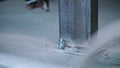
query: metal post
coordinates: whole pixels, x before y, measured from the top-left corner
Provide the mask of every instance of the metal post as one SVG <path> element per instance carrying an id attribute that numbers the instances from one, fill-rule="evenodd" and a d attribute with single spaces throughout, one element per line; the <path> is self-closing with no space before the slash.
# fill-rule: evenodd
<path id="1" fill-rule="evenodd" d="M 96 31 L 97 31 L 98 27 L 98 18 L 97 20 L 98 16 L 97 18 L 98 14 L 98 0 L 59 0 L 59 21 L 60 19 L 59 24 L 60 34 L 59 36 L 61 37 L 59 38 L 69 42 L 69 39 L 76 40 L 80 42 L 80 43 L 86 40 Z"/>

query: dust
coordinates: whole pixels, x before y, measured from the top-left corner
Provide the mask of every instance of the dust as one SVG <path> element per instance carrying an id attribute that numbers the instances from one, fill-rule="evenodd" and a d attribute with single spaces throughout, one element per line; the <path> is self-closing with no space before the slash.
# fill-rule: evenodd
<path id="1" fill-rule="evenodd" d="M 87 52 L 84 57 L 77 61 L 77 65 L 74 66 L 78 66 L 75 68 L 117 68 L 117 67 L 119 68 L 119 63 L 120 63 L 119 59 L 120 59 L 118 55 L 120 54 L 120 49 L 119 51 L 120 46 L 119 45 L 120 43 L 117 43 L 119 42 L 120 34 L 120 29 L 119 31 L 120 27 L 120 19 L 118 20 L 117 20 L 106 26 L 99 30 L 98 29 L 98 33 L 95 34 L 89 42 L 89 46 L 90 46 L 88 50 L 88 54 Z M 106 58 L 103 56 L 107 56 L 107 57 Z M 94 61 L 98 60 L 97 61 L 97 62 Z M 107 55 L 112 55 L 110 56 Z M 115 42 L 116 40 L 117 42 Z M 114 61 L 114 65 L 113 63 Z M 103 57 L 100 57 L 101 56 Z M 115 65 L 116 64 L 118 65 Z"/>

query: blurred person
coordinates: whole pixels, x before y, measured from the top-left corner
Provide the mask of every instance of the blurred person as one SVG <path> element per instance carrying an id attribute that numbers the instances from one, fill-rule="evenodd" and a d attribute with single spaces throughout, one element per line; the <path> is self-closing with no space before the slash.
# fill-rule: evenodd
<path id="1" fill-rule="evenodd" d="M 25 0 L 26 2 L 26 4 L 27 8 L 31 9 L 40 8 L 43 10 L 47 11 L 48 13 L 49 9 L 49 0 Z"/>

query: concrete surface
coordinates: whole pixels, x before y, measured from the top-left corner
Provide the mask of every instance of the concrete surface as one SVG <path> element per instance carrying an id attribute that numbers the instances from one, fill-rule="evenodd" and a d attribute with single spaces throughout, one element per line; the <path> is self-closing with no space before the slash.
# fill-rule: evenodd
<path id="1" fill-rule="evenodd" d="M 25 2 L 22 0 L 5 0 L 7 1 L 0 2 L 0 52 L 10 54 L 16 56 L 29 58 L 35 60 L 37 60 L 43 63 L 49 63 L 54 65 L 63 66 L 72 66 L 71 63 L 73 63 L 73 59 L 78 56 L 68 54 L 67 55 L 68 51 L 58 50 L 58 40 L 59 30 L 58 7 L 57 0 L 52 0 L 50 6 L 50 12 L 46 12 L 42 10 L 39 8 L 32 10 L 27 9 L 25 6 Z M 8 58 L 12 56 L 7 55 L 9 56 L 3 55 L 4 56 L 7 58 L 4 60 L 9 60 Z M 13 62 L 15 61 L 18 63 L 17 59 L 14 59 Z M 1 55 L 0 59 L 1 57 L 2 59 L 2 54 Z M 0 61 L 1 64 L 3 62 L 1 61 Z M 8 61 L 10 62 L 12 60 Z M 7 61 L 6 63 L 8 63 Z M 22 64 L 21 62 L 20 64 Z M 46 68 L 46 66 L 44 67 Z M 27 68 L 29 68 L 28 66 Z"/>
<path id="2" fill-rule="evenodd" d="M 0 53 L 0 66 L 4 68 L 8 68 L 13 66 L 13 68 L 15 68 L 13 64 L 14 64 L 15 62 L 18 67 L 19 68 L 25 63 L 23 62 L 27 63 L 21 68 L 26 68 L 26 66 L 32 65 L 34 66 L 46 68 L 50 67 L 52 68 L 67 67 L 71 67 L 79 61 L 81 61 L 81 57 L 83 57 L 84 53 L 81 52 L 81 55 L 77 56 L 70 53 L 69 52 L 69 48 L 68 51 L 58 50 L 57 47 L 58 35 L 59 35 L 58 10 L 57 5 L 54 1 L 54 0 L 51 3 L 51 8 L 50 12 L 47 13 L 38 8 L 39 9 L 32 10 L 28 10 L 25 6 L 25 2 L 21 0 L 5 0 L 7 1 L 0 2 Z M 116 10 L 116 12 L 108 12 L 107 9 L 109 7 L 104 7 L 103 5 L 104 9 L 103 11 L 101 7 L 100 13 L 100 18 L 99 22 L 103 22 L 98 24 L 100 24 L 100 28 L 106 24 L 114 20 L 119 17 L 118 12 L 120 12 Z M 14 63 L 9 64 L 10 62 L 11 61 Z M 111 10 L 110 7 L 109 10 Z M 113 2 L 108 2 L 111 3 Z M 46 65 L 47 65 L 49 66 L 45 66 Z M 105 3 L 104 5 L 106 5 Z"/>

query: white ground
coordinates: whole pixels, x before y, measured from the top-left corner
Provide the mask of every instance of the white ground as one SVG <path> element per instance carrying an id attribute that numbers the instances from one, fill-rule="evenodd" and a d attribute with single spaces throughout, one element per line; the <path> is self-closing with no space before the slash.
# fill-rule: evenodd
<path id="1" fill-rule="evenodd" d="M 42 62 L 42 63 L 39 61 L 26 58 L 15 56 L 7 54 L 4 54 L 0 53 L 0 68 L 68 68 L 66 67 L 60 66 L 56 66 L 51 64 Z"/>
<path id="2" fill-rule="evenodd" d="M 28 10 L 25 6 L 25 2 L 22 0 L 6 0 L 8 1 L 1 2 L 0 5 L 0 32 L 10 34 L 10 33 L 15 34 L 29 35 L 35 37 L 43 37 L 50 40 L 51 41 L 56 43 L 58 39 L 59 29 L 58 13 L 58 8 L 56 4 L 54 3 L 51 4 L 51 9 L 49 13 L 48 11 L 48 13 L 44 11 L 39 8 L 34 10 Z"/>
<path id="3" fill-rule="evenodd" d="M 71 68 L 76 61 L 76 60 L 80 61 L 81 60 L 81 56 L 77 56 L 68 54 L 65 53 L 69 53 L 67 51 L 59 50 L 57 48 L 57 44 L 59 32 L 58 13 L 58 7 L 56 3 L 52 1 L 51 4 L 51 8 L 50 12 L 47 13 L 39 9 L 32 10 L 28 10 L 25 6 L 25 2 L 22 0 L 7 0 L 5 1 L 0 3 L 0 53 L 0 66 L 3 68 L 31 68 L 38 68 L 36 67 L 43 68 L 60 68 L 70 66 Z M 104 22 L 109 22 L 114 20 L 119 17 L 118 12 L 120 11 L 116 10 L 116 12 L 114 12 L 112 11 L 108 13 L 108 8 L 110 11 L 110 8 L 104 7 L 106 4 L 100 3 L 103 5 L 104 9 L 103 12 L 101 9 L 99 14 L 100 14 L 99 18 L 100 18 L 99 22 L 101 22 L 100 25 L 100 27 L 107 23 Z M 111 6 L 111 2 L 110 1 L 107 5 Z M 116 9 L 114 5 L 114 10 Z M 112 14 L 112 16 L 110 15 L 108 14 Z M 15 64 L 17 65 L 14 65 Z M 15 66 L 17 67 L 14 67 Z M 21 67 L 22 66 L 24 67 Z M 29 66 L 31 67 L 28 67 Z"/>
<path id="4" fill-rule="evenodd" d="M 21 63 L 26 59 L 23 59 L 21 58 L 21 62 L 18 62 L 20 57 L 30 58 L 34 60 L 38 60 L 39 62 L 46 63 L 50 63 L 54 65 L 63 66 L 73 66 L 70 64 L 74 62 L 74 58 L 77 57 L 77 56 L 66 54 L 65 51 L 56 49 L 58 48 L 58 40 L 59 30 L 58 7 L 57 3 L 54 2 L 55 1 L 57 2 L 57 0 L 52 1 L 51 3 L 50 12 L 46 12 L 40 9 L 40 8 L 33 10 L 28 10 L 25 6 L 25 2 L 22 0 L 7 0 L 5 1 L 0 3 L 0 52 L 3 53 L 12 54 L 10 55 L 0 54 L 0 59 L 4 59 L 5 60 L 3 63 L 3 60 L 0 60 L 0 62 L 4 67 L 4 65 L 9 67 L 12 68 L 16 68 L 15 67 L 11 67 L 10 66 L 14 64 L 15 63 L 20 63 L 20 65 L 23 65 L 25 63 Z M 45 64 L 37 63 L 38 65 L 35 64 L 36 62 L 35 63 L 29 60 L 30 64 L 24 66 L 28 66 L 32 64 L 37 66 L 40 68 L 42 67 L 39 66 L 43 66 L 42 68 L 48 68 L 51 66 L 48 64 Z M 13 59 L 11 55 L 18 56 L 20 56 L 18 57 L 14 57 Z M 23 68 L 31 68 L 29 67 L 22 67 Z M 56 68 L 58 67 L 53 67 L 51 65 L 52 68 Z M 9 65 L 10 62 L 14 62 L 12 63 Z M 36 67 L 30 67 L 33 68 L 38 68 Z M 16 67 L 17 68 L 21 68 L 20 67 Z M 47 65 L 48 65 L 50 66 L 46 66 Z M 11 61 L 8 61 L 9 60 Z"/>

